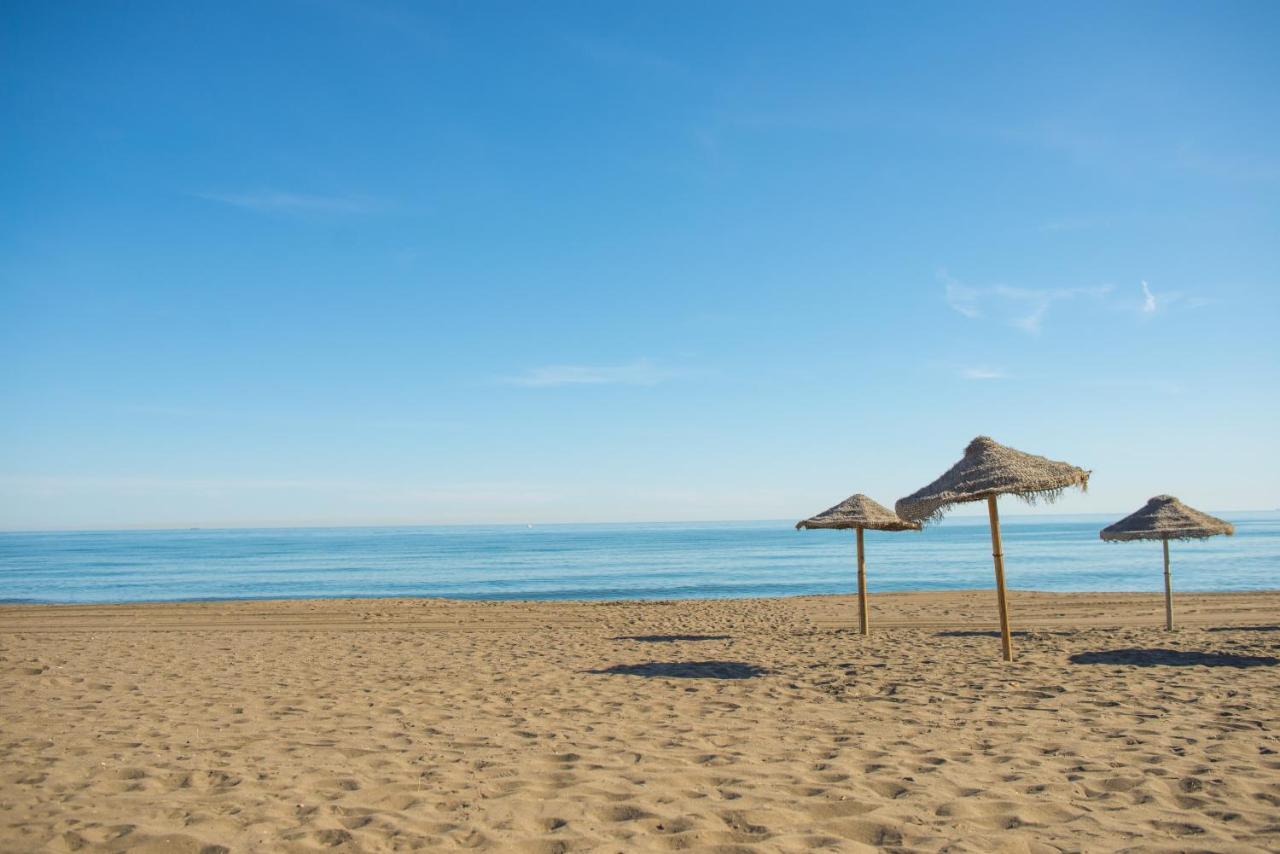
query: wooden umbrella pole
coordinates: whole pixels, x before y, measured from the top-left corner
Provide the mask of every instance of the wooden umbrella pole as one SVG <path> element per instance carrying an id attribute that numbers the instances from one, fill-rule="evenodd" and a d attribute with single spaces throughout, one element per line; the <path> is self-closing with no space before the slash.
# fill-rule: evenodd
<path id="1" fill-rule="evenodd" d="M 989 495 L 988 505 L 1000 620 L 1003 657 L 1005 661 L 1013 661 L 1013 655 L 1006 597 L 1002 548 L 996 495 Z"/>
<path id="2" fill-rule="evenodd" d="M 864 549 L 864 532 L 862 527 L 857 527 L 856 532 L 858 596 L 859 602 L 860 632 L 863 636 L 869 634 L 868 611 Z"/>
<path id="3" fill-rule="evenodd" d="M 1170 568 L 1169 547 L 1168 538 L 1162 538 L 1163 546 L 1164 573 L 1166 616 L 1166 630 L 1173 631 L 1173 616 L 1171 582 Z"/>

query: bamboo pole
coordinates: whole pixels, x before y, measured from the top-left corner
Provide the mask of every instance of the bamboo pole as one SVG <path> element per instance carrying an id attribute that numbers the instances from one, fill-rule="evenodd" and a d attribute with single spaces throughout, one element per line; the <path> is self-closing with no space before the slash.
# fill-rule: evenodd
<path id="1" fill-rule="evenodd" d="M 1168 538 L 1162 538 L 1163 546 L 1164 572 L 1166 616 L 1166 630 L 1173 631 L 1173 615 L 1171 582 L 1169 548 Z"/>
<path id="2" fill-rule="evenodd" d="M 860 632 L 863 636 L 869 634 L 867 594 L 864 549 L 864 531 L 862 527 L 856 527 L 858 597 L 859 601 Z"/>
<path id="3" fill-rule="evenodd" d="M 1008 614 L 1004 574 L 1002 547 L 996 496 L 991 494 L 988 498 L 988 504 L 997 592 L 1001 629 L 1001 637 L 1004 661 L 1013 661 L 1012 642 Z"/>

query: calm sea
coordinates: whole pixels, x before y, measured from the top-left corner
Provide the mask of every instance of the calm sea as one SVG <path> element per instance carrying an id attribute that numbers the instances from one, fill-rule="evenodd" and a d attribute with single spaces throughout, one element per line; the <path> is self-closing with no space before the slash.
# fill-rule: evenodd
<path id="1" fill-rule="evenodd" d="M 0 600 L 10 602 L 96 603 L 171 600 L 393 596 L 504 599 L 596 599 L 741 597 L 847 593 L 854 585 L 853 534 L 845 531 L 796 531 L 786 522 L 512 526 L 256 529 L 48 533 L 0 533 Z M 1013 588 L 1053 591 L 1156 591 L 1162 589 L 1159 543 L 1102 543 L 1096 533 L 1116 516 L 1008 516 L 1003 525 L 1008 581 Z M 866 533 L 871 591 L 977 588 L 993 586 L 989 536 L 985 517 L 953 517 L 920 533 Z M 1175 590 L 1191 591 L 1280 588 L 1280 513 L 1224 514 L 1237 525 L 1237 536 L 1171 545 Z"/>

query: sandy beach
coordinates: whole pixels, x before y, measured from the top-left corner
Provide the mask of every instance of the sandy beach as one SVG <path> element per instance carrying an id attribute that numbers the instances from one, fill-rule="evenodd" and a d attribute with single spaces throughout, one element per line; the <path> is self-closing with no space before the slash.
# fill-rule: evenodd
<path id="1" fill-rule="evenodd" d="M 1163 599 L 1154 594 L 1012 594 L 1017 662 L 1000 663 L 992 592 L 874 595 L 871 637 L 859 637 L 851 597 L 630 603 L 555 603 L 358 600 L 0 608 L 0 692 L 4 720 L 0 774 L 0 851 L 229 851 L 780 851 L 897 849 L 967 851 L 1263 851 L 1280 849 L 1280 592 L 1178 596 L 1178 632 L 1162 631 Z"/>

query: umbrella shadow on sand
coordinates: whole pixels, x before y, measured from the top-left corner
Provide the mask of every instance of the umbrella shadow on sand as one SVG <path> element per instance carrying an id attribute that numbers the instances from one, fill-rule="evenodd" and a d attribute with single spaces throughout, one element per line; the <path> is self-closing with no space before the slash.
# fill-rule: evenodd
<path id="1" fill-rule="evenodd" d="M 1232 626 L 1209 627 L 1205 631 L 1216 632 L 1246 631 L 1255 632 L 1280 632 L 1280 625 L 1236 625 Z"/>
<path id="2" fill-rule="evenodd" d="M 730 635 L 690 634 L 670 634 L 664 635 L 656 634 L 653 635 L 617 636 L 610 639 L 617 641 L 633 641 L 649 643 L 669 643 L 691 641 L 705 641 L 726 640 L 730 639 Z"/>
<path id="3" fill-rule="evenodd" d="M 1087 664 L 1153 666 L 1197 666 L 1242 668 L 1280 665 L 1280 658 L 1269 656 L 1255 656 L 1230 653 L 1192 651 L 1154 648 L 1150 649 L 1131 648 L 1078 653 L 1069 657 L 1069 661 L 1074 664 Z"/>
<path id="4" fill-rule="evenodd" d="M 627 675 L 644 677 L 737 680 L 755 678 L 768 674 L 769 670 L 745 662 L 725 661 L 701 661 L 697 662 L 650 662 L 635 664 L 620 664 L 602 669 L 584 671 L 587 673 L 599 675 Z"/>

